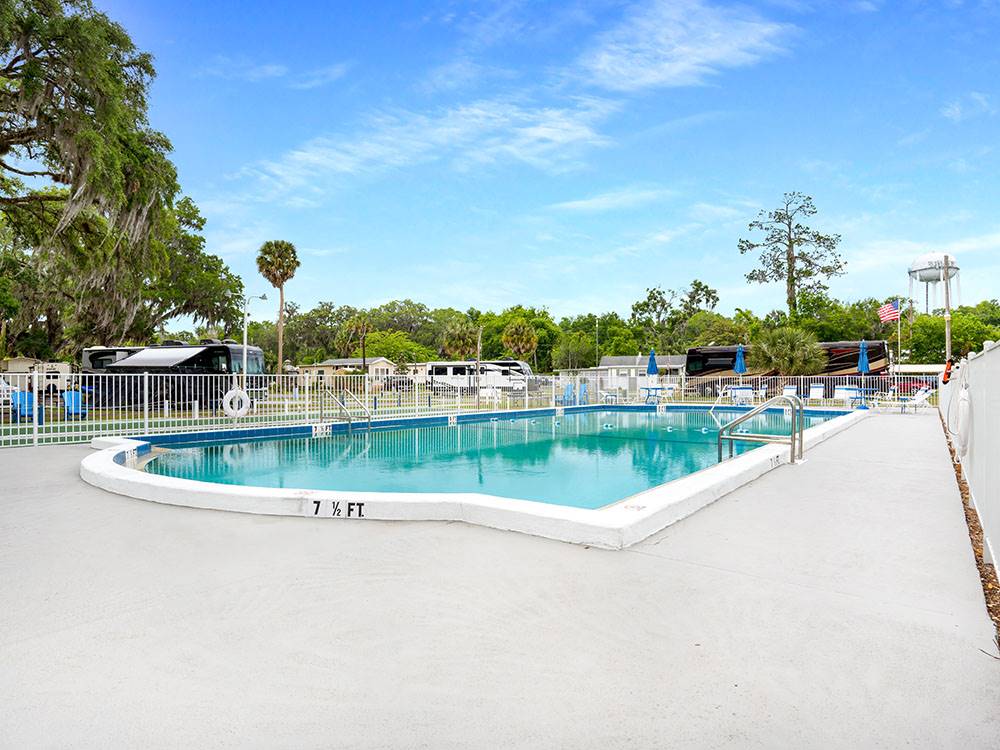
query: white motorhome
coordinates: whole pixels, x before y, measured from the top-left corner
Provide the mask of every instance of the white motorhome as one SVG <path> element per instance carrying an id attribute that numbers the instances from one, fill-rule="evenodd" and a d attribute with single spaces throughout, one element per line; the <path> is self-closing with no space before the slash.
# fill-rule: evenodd
<path id="1" fill-rule="evenodd" d="M 0 372 L 4 373 L 6 383 L 18 390 L 26 391 L 30 389 L 33 383 L 32 374 L 38 372 L 37 386 L 40 391 L 53 392 L 61 392 L 72 387 L 74 378 L 72 365 L 64 362 L 46 362 L 28 357 L 15 357 L 0 361 Z"/>
<path id="2" fill-rule="evenodd" d="M 479 362 L 478 379 L 476 361 L 436 361 L 416 364 L 409 368 L 415 373 L 416 379 L 433 387 L 472 389 L 476 388 L 510 390 L 522 390 L 526 387 L 528 378 L 533 375 L 530 365 L 524 361 L 512 360 L 486 360 Z"/>

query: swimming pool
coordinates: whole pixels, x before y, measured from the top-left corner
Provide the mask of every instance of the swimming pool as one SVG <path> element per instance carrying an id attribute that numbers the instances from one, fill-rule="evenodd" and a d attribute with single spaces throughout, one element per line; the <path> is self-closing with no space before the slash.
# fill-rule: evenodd
<path id="1" fill-rule="evenodd" d="M 80 476 L 90 484 L 120 495 L 170 505 L 257 514 L 306 517 L 320 522 L 387 521 L 457 521 L 616 550 L 634 544 L 789 461 L 789 446 L 736 444 L 739 456 L 716 465 L 716 429 L 736 416 L 740 409 L 719 408 L 713 416 L 706 407 L 671 405 L 660 411 L 639 405 L 608 407 L 594 405 L 479 415 L 409 418 L 347 433 L 345 424 L 318 423 L 204 433 L 158 435 L 136 439 L 111 436 L 91 441 L 96 451 L 81 461 Z M 803 445 L 808 449 L 867 417 L 871 411 L 807 411 Z M 785 413 L 778 408 L 743 426 L 755 432 L 788 432 Z"/>
<path id="2" fill-rule="evenodd" d="M 321 437 L 217 442 L 176 443 L 144 465 L 146 471 L 158 475 L 227 485 L 363 492 L 429 493 L 474 493 L 589 509 L 600 508 L 717 464 L 717 435 L 720 423 L 733 418 L 733 412 L 704 410 L 665 411 L 607 410 L 515 417 L 496 417 L 481 421 L 354 431 Z M 787 435 L 790 417 L 779 409 L 761 414 L 741 426 L 746 431 Z M 836 413 L 812 412 L 806 413 L 806 428 L 825 422 Z M 761 447 L 755 444 L 737 443 L 740 454 Z"/>

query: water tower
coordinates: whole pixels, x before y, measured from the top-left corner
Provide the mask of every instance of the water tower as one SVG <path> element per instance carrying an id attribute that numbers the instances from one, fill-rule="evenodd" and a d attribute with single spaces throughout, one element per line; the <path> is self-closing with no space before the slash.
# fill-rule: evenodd
<path id="1" fill-rule="evenodd" d="M 919 256 L 911 263 L 908 274 L 910 279 L 910 299 L 913 300 L 914 282 L 924 284 L 925 313 L 929 313 L 931 309 L 939 308 L 938 299 L 939 285 L 943 287 L 946 308 L 950 308 L 952 303 L 951 292 L 951 280 L 955 279 L 956 298 L 960 295 L 959 267 L 954 256 L 942 253 L 930 253 Z"/>

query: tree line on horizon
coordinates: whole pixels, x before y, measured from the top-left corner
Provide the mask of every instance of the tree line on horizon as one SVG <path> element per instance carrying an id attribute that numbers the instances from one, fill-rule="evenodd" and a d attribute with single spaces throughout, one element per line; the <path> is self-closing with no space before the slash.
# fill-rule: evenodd
<path id="1" fill-rule="evenodd" d="M 136 48 L 126 30 L 84 0 L 16 0 L 0 9 L 0 356 L 21 355 L 75 362 L 86 345 L 148 344 L 166 339 L 239 338 L 245 290 L 243 280 L 205 246 L 203 216 L 179 184 L 168 138 L 149 126 L 147 97 L 155 72 L 150 55 Z M 498 312 L 434 307 L 404 298 L 366 309 L 325 301 L 306 311 L 284 298 L 284 288 L 301 264 L 291 241 L 265 241 L 257 257 L 258 270 L 278 291 L 276 320 L 250 323 L 250 340 L 263 348 L 270 370 L 285 360 L 304 365 L 333 357 L 384 356 L 400 364 L 431 359 L 511 356 L 531 362 L 537 371 L 592 366 L 603 355 L 678 354 L 695 345 L 769 342 L 765 349 L 790 354 L 797 367 L 815 367 L 815 341 L 885 339 L 895 346 L 896 324 L 880 324 L 875 310 L 887 300 L 838 301 L 829 296 L 826 281 L 847 271 L 838 249 L 841 236 L 823 234 L 804 223 L 817 212 L 810 196 L 790 191 L 773 211 L 761 211 L 735 249 L 759 261 L 746 276 L 748 283 L 782 283 L 787 307 L 761 316 L 740 308 L 731 317 L 718 313 L 719 292 L 697 278 L 682 290 L 649 287 L 627 314 L 597 312 L 555 319 L 544 306 L 516 305 Z M 962 354 L 1000 336 L 1000 303 L 990 300 L 955 310 L 952 320 L 954 352 Z M 902 347 L 906 362 L 941 362 L 944 355 L 944 322 L 939 316 L 915 314 L 904 319 Z M 169 331 L 184 317 L 195 322 L 194 331 Z"/>

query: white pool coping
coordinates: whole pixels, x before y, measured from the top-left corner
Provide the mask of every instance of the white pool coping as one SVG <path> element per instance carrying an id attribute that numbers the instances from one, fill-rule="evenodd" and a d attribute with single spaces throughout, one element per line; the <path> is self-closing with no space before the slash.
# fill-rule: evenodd
<path id="1" fill-rule="evenodd" d="M 99 450 L 82 460 L 79 473 L 84 481 L 110 492 L 152 502 L 189 507 L 257 514 L 294 516 L 349 521 L 359 520 L 456 521 L 534 535 L 561 541 L 611 549 L 623 549 L 680 520 L 777 467 L 790 462 L 788 445 L 765 445 L 717 465 L 660 485 L 599 509 L 587 509 L 473 493 L 426 493 L 364 492 L 277 488 L 219 484 L 152 474 L 137 468 L 139 454 L 150 449 L 145 441 L 111 437 L 94 439 L 91 446 Z M 872 414 L 868 410 L 848 412 L 804 431 L 804 448 L 809 448 L 846 429 Z"/>

